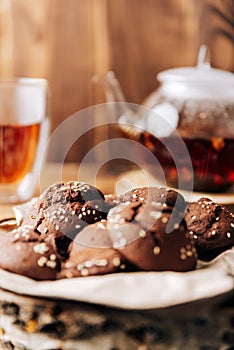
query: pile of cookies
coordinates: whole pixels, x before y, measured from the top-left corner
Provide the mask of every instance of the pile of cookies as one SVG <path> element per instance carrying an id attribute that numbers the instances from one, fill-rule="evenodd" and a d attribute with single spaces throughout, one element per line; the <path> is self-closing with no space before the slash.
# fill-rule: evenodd
<path id="1" fill-rule="evenodd" d="M 49 280 L 96 275 L 119 272 L 140 271 L 190 271 L 196 268 L 197 259 L 210 260 L 234 245 L 234 215 L 223 206 L 217 204 L 206 198 L 202 198 L 196 202 L 187 203 L 181 194 L 171 189 L 154 187 L 145 187 L 133 189 L 121 196 L 105 195 L 98 189 L 85 183 L 77 182 L 69 182 L 52 185 L 34 202 L 18 227 L 0 236 L 0 243 L 3 248 L 0 257 L 0 268 L 39 280 Z"/>

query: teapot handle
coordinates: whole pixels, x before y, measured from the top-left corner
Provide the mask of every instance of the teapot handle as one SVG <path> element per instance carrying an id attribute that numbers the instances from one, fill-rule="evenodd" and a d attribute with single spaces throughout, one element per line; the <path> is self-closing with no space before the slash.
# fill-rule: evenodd
<path id="1" fill-rule="evenodd" d="M 200 48 L 198 55 L 197 68 L 200 69 L 210 69 L 211 67 L 211 62 L 210 64 L 211 56 L 210 51 L 208 47 L 206 45 L 202 45 Z"/>
<path id="2" fill-rule="evenodd" d="M 126 101 L 123 91 L 120 84 L 113 71 L 108 71 L 107 73 L 102 76 L 97 76 L 95 75 L 92 79 L 94 83 L 100 83 L 103 87 L 106 100 L 106 101 L 114 111 L 112 111 L 116 114 L 114 119 L 119 120 L 120 117 L 128 123 L 134 123 L 136 118 L 136 113 L 132 110 L 131 109 Z"/>
<path id="3" fill-rule="evenodd" d="M 106 101 L 107 102 L 126 102 L 126 100 L 122 89 L 119 82 L 116 77 L 114 72 L 112 71 L 107 71 L 103 76 L 99 76 L 95 75 L 91 80 L 95 83 L 101 83 L 103 87 L 105 95 Z"/>

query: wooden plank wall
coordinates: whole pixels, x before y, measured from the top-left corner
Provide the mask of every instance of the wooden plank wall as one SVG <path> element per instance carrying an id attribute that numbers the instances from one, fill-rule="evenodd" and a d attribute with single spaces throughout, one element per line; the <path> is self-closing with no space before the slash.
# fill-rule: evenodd
<path id="1" fill-rule="evenodd" d="M 140 103 L 156 86 L 155 75 L 160 71 L 171 67 L 195 64 L 199 46 L 204 42 L 210 46 L 212 53 L 212 63 L 221 68 L 234 70 L 234 47 L 233 40 L 234 0 L 39 0 L 0 0 L 0 77 L 4 78 L 12 75 L 23 76 L 44 77 L 48 79 L 51 87 L 51 113 L 53 130 L 70 115 L 81 109 L 104 101 L 103 91 L 100 86 L 95 86 L 91 81 L 93 74 L 103 74 L 112 68 L 120 80 L 129 102 Z M 91 136 L 82 143 L 82 147 L 74 147 L 69 154 L 68 160 L 79 160 L 92 145 L 93 137 Z M 61 142 L 53 152 L 52 159 L 59 159 Z"/>

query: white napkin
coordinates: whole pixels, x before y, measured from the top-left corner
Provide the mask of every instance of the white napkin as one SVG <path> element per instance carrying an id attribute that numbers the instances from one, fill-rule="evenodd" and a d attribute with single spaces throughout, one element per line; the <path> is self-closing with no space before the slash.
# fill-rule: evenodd
<path id="1" fill-rule="evenodd" d="M 234 264 L 234 248 L 222 254 L 212 262 L 208 264 L 201 264 L 199 268 L 195 271 L 179 273 L 166 271 L 164 272 L 149 272 L 119 273 L 101 276 L 79 277 L 80 278 L 63 279 L 55 281 L 38 281 L 2 270 L 0 270 L 0 287 L 17 293 L 34 296 L 65 299 L 112 306 L 124 309 L 148 309 L 161 308 L 197 300 L 203 298 L 213 297 L 220 294 L 233 290 L 234 286 L 233 270 Z"/>

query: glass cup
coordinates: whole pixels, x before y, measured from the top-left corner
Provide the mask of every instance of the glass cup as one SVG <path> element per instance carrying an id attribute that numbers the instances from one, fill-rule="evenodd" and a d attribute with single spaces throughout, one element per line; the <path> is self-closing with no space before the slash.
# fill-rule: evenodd
<path id="1" fill-rule="evenodd" d="M 41 167 L 45 158 L 45 151 L 49 133 L 50 123 L 47 115 L 48 85 L 46 79 L 28 78 L 20 78 L 12 81 L 4 81 L 0 82 L 0 203 L 17 203 L 27 201 L 34 195 L 38 182 Z"/>

